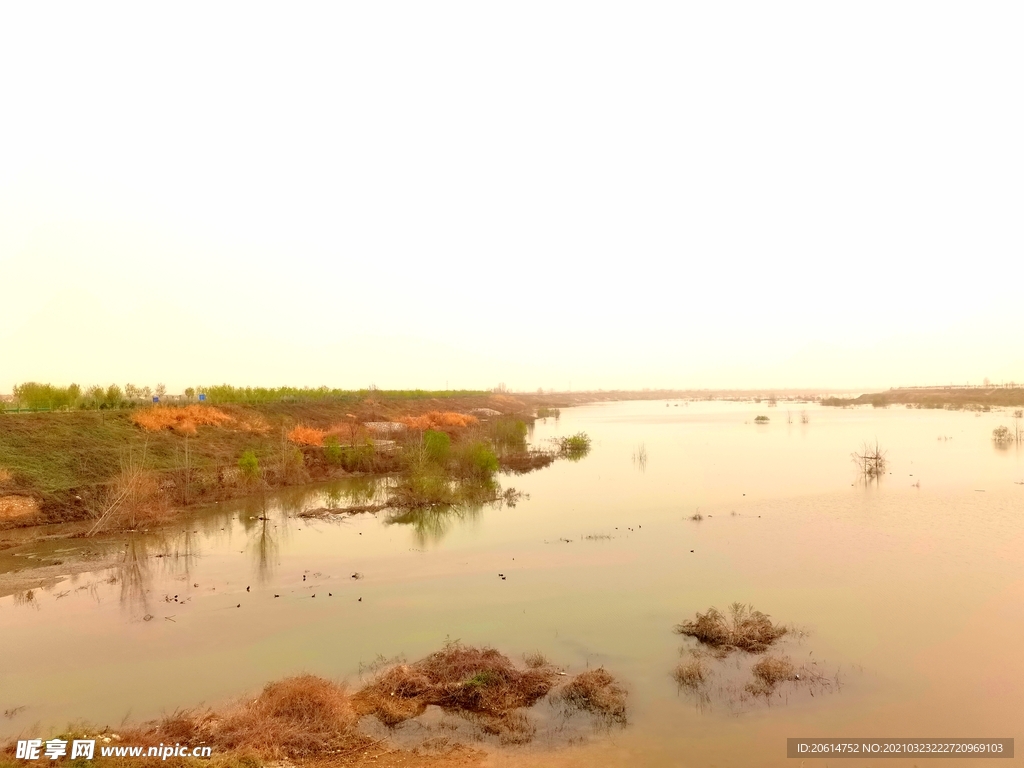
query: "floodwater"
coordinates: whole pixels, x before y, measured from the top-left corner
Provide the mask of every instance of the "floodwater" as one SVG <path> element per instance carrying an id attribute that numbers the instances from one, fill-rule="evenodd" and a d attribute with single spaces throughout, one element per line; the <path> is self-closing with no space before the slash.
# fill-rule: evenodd
<path id="1" fill-rule="evenodd" d="M 810 405 L 643 401 L 577 407 L 536 425 L 533 442 L 585 430 L 595 441 L 589 457 L 501 481 L 529 494 L 515 506 L 391 518 L 385 513 L 350 516 L 336 522 L 298 519 L 301 509 L 371 501 L 380 490 L 364 479 L 219 506 L 163 531 L 110 540 L 77 540 L 31 546 L 0 556 L 0 571 L 92 553 L 98 559 L 116 552 L 119 566 L 72 576 L 33 591 L 0 597 L 0 712 L 0 736 L 80 718 L 112 726 L 203 703 L 215 704 L 300 671 L 357 681 L 360 666 L 382 656 L 421 657 L 450 639 L 492 645 L 513 657 L 536 650 L 572 671 L 603 664 L 629 688 L 630 725 L 547 753 L 499 751 L 494 764 L 618 766 L 787 766 L 786 737 L 1017 737 L 1024 734 L 1024 455 L 992 445 L 992 428 L 1013 423 L 1011 414 L 892 409 L 825 409 Z M 769 701 L 742 695 L 742 661 L 715 662 L 707 700 L 679 690 L 670 673 L 693 643 L 671 630 L 696 612 L 746 602 L 805 633 L 784 638 L 779 651 L 821 673 L 820 686 L 785 684 Z M 875 439 L 888 452 L 889 472 L 876 483 L 858 482 L 850 452 Z M 771 417 L 767 426 L 752 423 L 759 413 Z"/>

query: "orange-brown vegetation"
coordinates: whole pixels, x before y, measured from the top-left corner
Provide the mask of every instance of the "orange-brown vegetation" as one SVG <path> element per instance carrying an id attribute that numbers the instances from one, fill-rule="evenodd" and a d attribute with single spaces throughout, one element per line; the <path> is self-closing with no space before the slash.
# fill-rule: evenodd
<path id="1" fill-rule="evenodd" d="M 420 430 L 454 428 L 464 428 L 478 424 L 479 420 L 471 415 L 448 411 L 443 412 L 434 410 L 419 416 L 409 416 L 401 417 L 399 421 L 412 429 Z"/>
<path id="2" fill-rule="evenodd" d="M 157 406 L 138 410 L 132 413 L 132 422 L 149 431 L 159 431 L 165 429 L 171 429 L 183 434 L 196 434 L 198 426 L 220 426 L 233 421 L 231 416 L 214 407 L 195 404 L 181 407 L 171 406 Z"/>
<path id="3" fill-rule="evenodd" d="M 386 669 L 353 697 L 353 704 L 357 713 L 374 715 L 384 724 L 392 726 L 422 714 L 428 705 L 435 705 L 447 711 L 466 713 L 476 716 L 486 732 L 499 735 L 502 741 L 518 743 L 533 736 L 529 724 L 518 710 L 532 705 L 549 693 L 558 674 L 549 666 L 518 669 L 510 659 L 492 648 L 475 648 L 453 643 L 413 664 L 399 664 Z"/>
<path id="4" fill-rule="evenodd" d="M 294 444 L 306 446 L 323 446 L 327 431 L 303 425 L 298 425 L 291 430 L 287 436 L 288 440 Z"/>
<path id="5" fill-rule="evenodd" d="M 34 517 L 39 512 L 39 506 L 35 499 L 26 496 L 10 495 L 0 495 L 0 520 L 6 520 L 25 519 Z"/>
<path id="6" fill-rule="evenodd" d="M 615 678 L 602 667 L 579 674 L 561 691 L 560 698 L 569 706 L 576 709 L 590 712 L 617 723 L 626 723 L 626 691 L 616 683 Z"/>
<path id="7" fill-rule="evenodd" d="M 212 747 L 213 755 L 208 761 L 189 758 L 120 758 L 96 756 L 98 765 L 113 768 L 153 768 L 159 763 L 177 768 L 196 768 L 202 764 L 218 768 L 248 768 L 257 764 L 300 765 L 322 768 L 363 765 L 447 768 L 477 766 L 484 755 L 459 743 L 454 734 L 458 725 L 441 723 L 451 737 L 432 737 L 411 751 L 396 746 L 390 739 L 390 727 L 422 714 L 428 705 L 436 705 L 477 731 L 468 738 L 479 742 L 479 733 L 495 735 L 504 745 L 531 741 L 537 728 L 524 710 L 551 692 L 559 674 L 538 654 L 529 655 L 526 669 L 520 669 L 497 650 L 451 644 L 413 664 L 398 664 L 385 668 L 353 696 L 343 685 L 309 674 L 268 683 L 255 698 L 247 697 L 220 709 L 180 710 L 157 721 L 136 725 L 122 724 L 116 735 L 105 729 L 101 734 L 80 724 L 60 738 L 99 738 L 127 745 L 175 744 Z M 582 710 L 625 722 L 625 693 L 603 668 L 579 674 L 558 695 L 571 710 Z M 14 757 L 15 742 L 0 745 L 0 767 Z M 359 724 L 362 717 L 374 717 L 389 728 L 375 737 L 370 721 Z"/>
<path id="8" fill-rule="evenodd" d="M 212 759 L 171 758 L 165 762 L 158 758 L 103 758 L 96 754 L 99 765 L 172 766 L 179 768 L 209 764 L 219 768 L 240 768 L 271 763 L 322 766 L 417 766 L 442 768 L 478 765 L 481 753 L 455 745 L 437 754 L 428 755 L 397 749 L 358 731 L 358 717 L 351 705 L 351 698 L 343 686 L 313 675 L 303 675 L 268 684 L 257 697 L 220 711 L 179 711 L 155 723 L 118 729 L 117 743 L 136 745 L 175 744 L 212 747 Z M 0 752 L 0 758 L 13 753 L 13 742 Z M 82 733 L 87 738 L 96 738 L 96 733 Z"/>
<path id="9" fill-rule="evenodd" d="M 296 426 L 287 435 L 288 440 L 294 444 L 303 446 L 322 447 L 328 437 L 335 437 L 342 443 L 355 444 L 363 439 L 366 431 L 363 425 L 356 422 L 340 422 L 326 429 L 322 429 L 302 424 Z"/>
<path id="10" fill-rule="evenodd" d="M 796 681 L 800 678 L 791 660 L 785 656 L 770 655 L 763 658 L 753 665 L 751 669 L 753 680 L 745 685 L 745 689 L 749 694 L 769 697 L 782 682 Z"/>
<path id="11" fill-rule="evenodd" d="M 705 614 L 697 613 L 694 620 L 682 623 L 675 628 L 675 632 L 694 638 L 720 656 L 724 656 L 734 650 L 739 650 L 751 653 L 762 653 L 780 638 L 788 632 L 788 628 L 781 625 L 773 624 L 769 616 L 744 604 L 734 603 L 730 609 L 731 616 L 728 618 L 712 606 Z"/>

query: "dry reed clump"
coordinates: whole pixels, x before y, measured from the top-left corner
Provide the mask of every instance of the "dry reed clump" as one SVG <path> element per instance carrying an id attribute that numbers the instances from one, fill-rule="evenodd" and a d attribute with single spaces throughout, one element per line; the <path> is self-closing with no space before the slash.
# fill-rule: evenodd
<path id="1" fill-rule="evenodd" d="M 314 446 L 318 447 L 323 446 L 327 431 L 303 425 L 298 425 L 291 430 L 287 435 L 287 439 L 293 444 L 307 446 Z"/>
<path id="2" fill-rule="evenodd" d="M 428 705 L 436 705 L 449 712 L 468 713 L 478 716 L 486 731 L 512 736 L 525 733 L 519 718 L 511 717 L 515 710 L 530 706 L 551 691 L 557 674 L 548 666 L 520 670 L 505 656 L 493 649 L 468 647 L 455 642 L 413 664 L 400 664 L 386 669 L 352 698 L 356 713 L 374 715 L 386 725 L 392 726 L 422 714 Z"/>
<path id="3" fill-rule="evenodd" d="M 673 676 L 677 683 L 681 688 L 685 688 L 696 691 L 705 686 L 709 679 L 711 674 L 705 661 L 700 658 L 695 658 L 680 664 L 673 672 Z"/>
<path id="4" fill-rule="evenodd" d="M 613 722 L 626 723 L 626 691 L 616 683 L 615 678 L 602 667 L 579 674 L 560 692 L 560 697 L 570 708 L 592 712 Z"/>
<path id="5" fill-rule="evenodd" d="M 350 698 L 342 686 L 314 675 L 302 675 L 268 684 L 256 699 L 242 703 L 222 713 L 202 712 L 177 712 L 163 719 L 151 733 L 139 736 L 158 736 L 164 742 L 190 745 L 207 744 L 219 751 L 230 751 L 266 759 L 299 759 L 341 754 L 365 747 L 372 740 L 356 731 L 358 718 L 351 705 Z"/>
<path id="6" fill-rule="evenodd" d="M 791 660 L 784 656 L 768 656 L 755 663 L 751 669 L 753 680 L 745 685 L 745 690 L 753 695 L 770 696 L 781 683 L 800 679 Z"/>
<path id="7" fill-rule="evenodd" d="M 8 470 L 4 468 L 0 468 L 0 487 L 4 487 L 13 483 L 13 474 Z"/>
<path id="8" fill-rule="evenodd" d="M 684 622 L 675 628 L 675 632 L 697 639 L 700 643 L 718 651 L 720 655 L 725 655 L 734 650 L 740 650 L 752 653 L 762 653 L 788 632 L 788 628 L 772 623 L 769 616 L 744 604 L 734 603 L 730 608 L 731 620 L 713 607 L 703 614 L 697 613 L 695 620 Z"/>
<path id="9" fill-rule="evenodd" d="M 412 429 L 423 431 L 429 429 L 462 428 L 476 425 L 480 422 L 475 416 L 453 412 L 431 411 L 424 415 L 411 417 L 400 417 L 399 422 Z"/>
<path id="10" fill-rule="evenodd" d="M 163 429 L 172 429 L 183 434 L 195 434 L 198 426 L 220 426 L 234 420 L 232 417 L 216 408 L 194 404 L 182 407 L 170 406 L 157 406 L 137 410 L 132 413 L 132 421 L 147 431 L 159 431 Z"/>
<path id="11" fill-rule="evenodd" d="M 211 736 L 223 748 L 249 750 L 265 756 L 297 758 L 343 753 L 366 745 L 370 740 L 354 731 L 358 719 L 345 688 L 330 681 L 311 675 L 303 675 L 268 684 L 257 699 L 228 714 Z"/>

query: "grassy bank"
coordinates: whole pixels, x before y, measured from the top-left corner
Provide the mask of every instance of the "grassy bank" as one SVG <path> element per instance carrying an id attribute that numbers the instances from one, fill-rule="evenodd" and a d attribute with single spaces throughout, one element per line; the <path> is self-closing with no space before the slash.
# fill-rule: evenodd
<path id="1" fill-rule="evenodd" d="M 526 434 L 538 411 L 572 404 L 567 398 L 470 393 L 441 398 L 432 393 L 389 394 L 363 393 L 358 398 L 331 397 L 235 403 L 142 406 L 131 408 L 0 414 L 0 528 L 102 518 L 118 519 L 120 527 L 134 527 L 149 517 L 173 514 L 174 510 L 274 488 L 358 473 L 399 473 L 395 502 L 402 507 L 458 503 L 466 493 L 477 499 L 495 491 L 490 479 L 497 470 L 524 471 L 551 463 L 553 454 L 526 451 Z"/>

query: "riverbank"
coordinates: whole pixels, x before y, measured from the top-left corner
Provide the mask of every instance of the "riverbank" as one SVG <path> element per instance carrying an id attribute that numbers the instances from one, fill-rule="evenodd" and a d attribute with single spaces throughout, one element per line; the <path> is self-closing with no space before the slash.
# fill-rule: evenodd
<path id="1" fill-rule="evenodd" d="M 219 402 L 138 406 L 129 408 L 0 414 L 0 531 L 32 526 L 98 520 L 114 510 L 127 519 L 120 527 L 134 527 L 138 517 L 166 519 L 188 509 L 272 489 L 362 474 L 403 473 L 410 467 L 400 459 L 403 449 L 420 444 L 426 429 L 445 431 L 453 447 L 488 444 L 499 462 L 495 468 L 520 473 L 548 465 L 551 456 L 525 450 L 523 438 L 536 418 L 557 417 L 561 408 L 615 400 L 708 399 L 741 393 L 660 390 L 639 392 L 519 393 L 399 393 L 371 392 L 259 402 Z M 126 504 L 139 508 L 125 513 Z"/>
<path id="2" fill-rule="evenodd" d="M 304 674 L 268 683 L 259 693 L 219 707 L 178 710 L 155 721 L 136 724 L 123 722 L 116 728 L 79 723 L 25 736 L 39 739 L 40 750 L 63 749 L 67 755 L 75 743 L 93 751 L 86 759 L 105 766 L 144 765 L 213 766 L 251 768 L 268 765 L 360 766 L 365 765 L 408 765 L 450 768 L 482 764 L 488 747 L 523 747 L 542 734 L 548 747 L 566 746 L 590 733 L 626 726 L 626 691 L 605 668 L 588 669 L 571 676 L 536 652 L 517 662 L 493 648 L 450 643 L 414 663 L 397 660 L 376 664 L 358 689 L 318 676 Z M 0 767 L 13 766 L 28 756 L 18 753 L 18 738 L 0 746 Z M 543 711 L 534 712 L 541 700 L 548 705 Z"/>
<path id="3" fill-rule="evenodd" d="M 958 387 L 950 386 L 945 387 L 916 387 L 896 388 L 881 392 L 863 394 L 855 398 L 829 397 L 820 399 L 822 405 L 839 407 L 865 405 L 884 407 L 896 405 L 932 409 L 969 410 L 989 410 L 993 408 L 1024 407 L 1024 386 L 968 386 Z"/>

